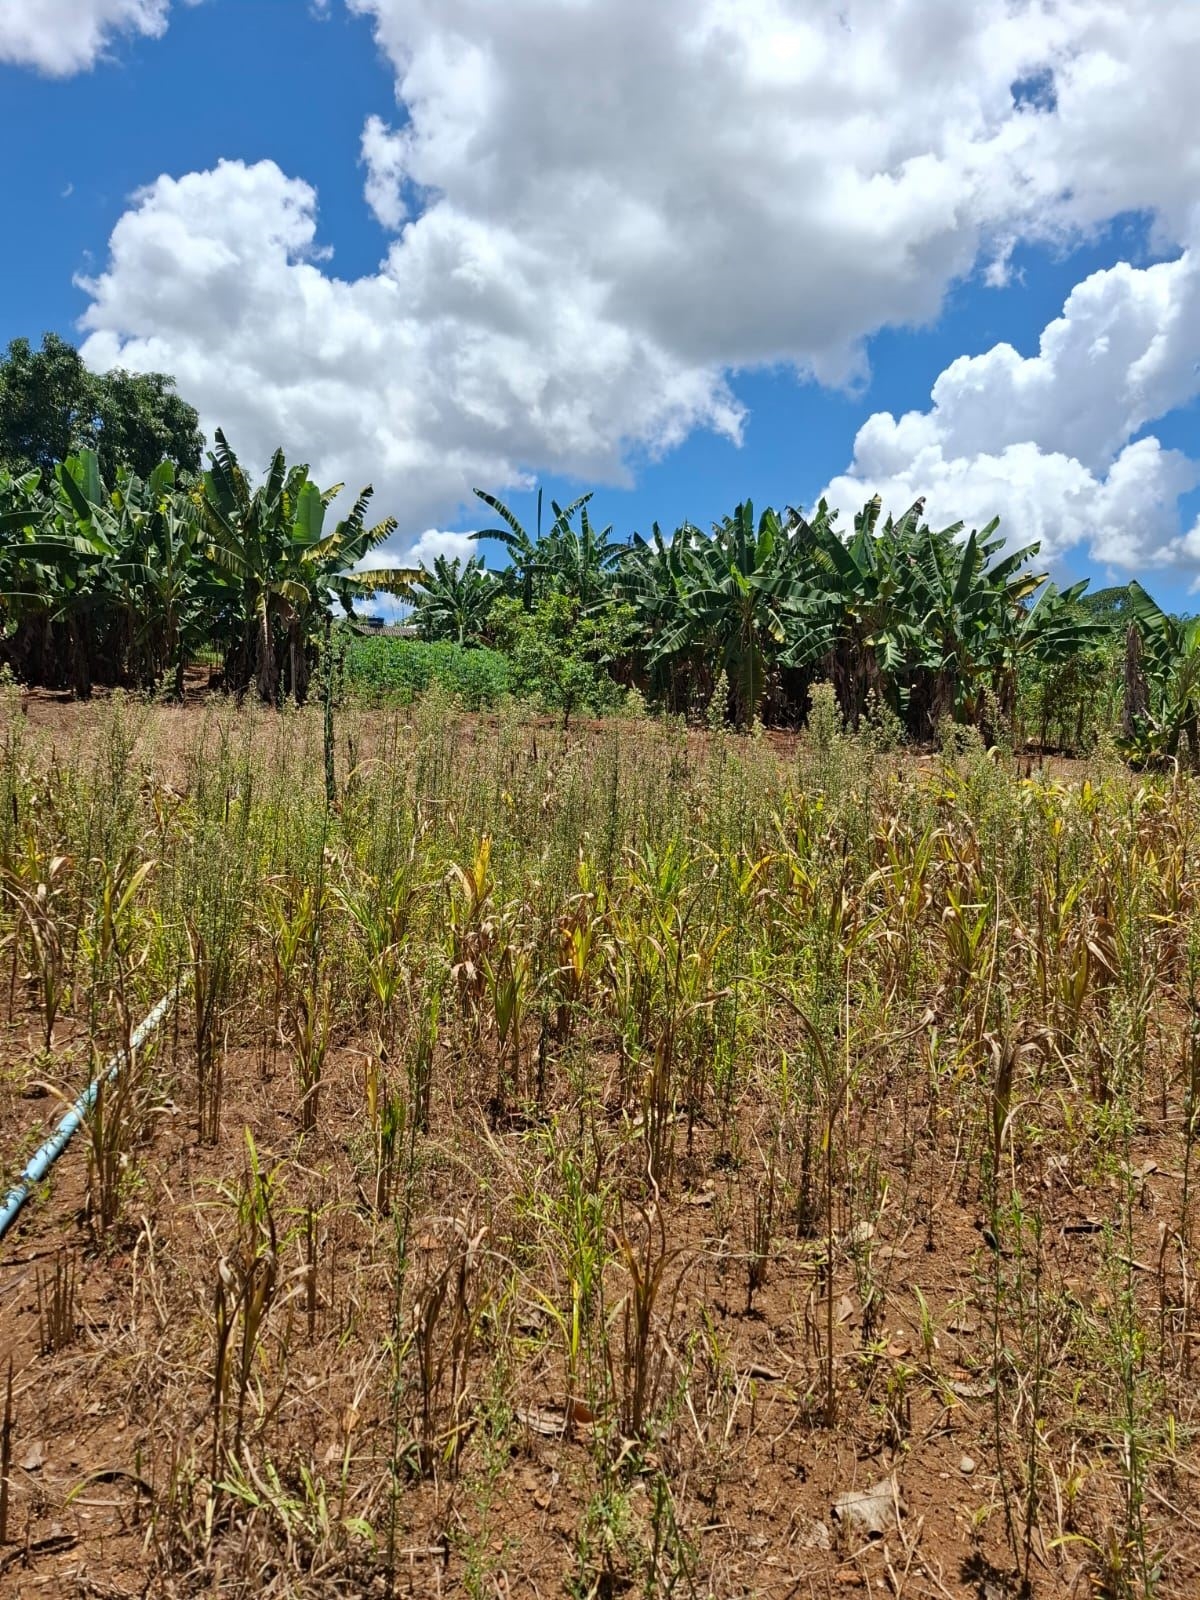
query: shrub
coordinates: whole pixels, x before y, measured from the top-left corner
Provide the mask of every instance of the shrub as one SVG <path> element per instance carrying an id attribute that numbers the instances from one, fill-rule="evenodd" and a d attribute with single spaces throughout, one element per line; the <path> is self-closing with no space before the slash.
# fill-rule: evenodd
<path id="1" fill-rule="evenodd" d="M 562 711 L 566 719 L 576 710 L 600 715 L 620 708 L 624 694 L 606 666 L 628 645 L 629 609 L 622 605 L 611 606 L 601 617 L 581 614 L 577 600 L 556 591 L 542 598 L 531 612 L 514 599 L 501 597 L 492 607 L 489 620 L 491 632 L 510 660 L 512 692 L 519 698 L 549 711 Z"/>

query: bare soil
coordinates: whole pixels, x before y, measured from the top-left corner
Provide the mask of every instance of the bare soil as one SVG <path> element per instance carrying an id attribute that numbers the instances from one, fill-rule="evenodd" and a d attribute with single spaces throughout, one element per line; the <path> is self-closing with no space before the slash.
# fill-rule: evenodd
<path id="1" fill-rule="evenodd" d="M 9 1541 L 0 1548 L 0 1596 L 376 1594 L 534 1596 L 652 1592 L 771 1600 L 849 1594 L 996 1600 L 1019 1593 L 1006 1530 L 991 1306 L 997 1256 L 975 1175 L 942 1137 L 923 1061 L 935 1013 L 918 1032 L 878 1042 L 892 1090 L 855 1110 L 847 1144 L 877 1163 L 885 1205 L 868 1232 L 835 1209 L 835 1280 L 824 1277 L 824 1223 L 777 1215 L 763 1283 L 749 1298 L 746 1257 L 763 1171 L 748 1156 L 771 1138 L 770 1108 L 743 1101 L 732 1125 L 679 1122 L 671 1180 L 647 1195 L 640 1137 L 616 1088 L 618 1064 L 602 1025 L 581 1047 L 595 1095 L 583 1108 L 564 1057 L 535 1110 L 489 1116 L 486 1078 L 447 1030 L 409 1240 L 409 1278 L 432 1277 L 468 1234 L 521 1292 L 493 1302 L 465 1357 L 474 1404 L 457 1464 L 389 1476 L 397 1429 L 388 1340 L 396 1317 L 396 1228 L 366 1192 L 364 1081 L 371 1037 L 342 1028 L 325 1064 L 317 1128 L 302 1133 L 289 1059 L 266 1034 L 234 1041 L 225 1058 L 221 1143 L 200 1145 L 187 1089 L 188 1007 L 184 1001 L 145 1058 L 157 1087 L 120 1222 L 101 1237 L 87 1214 L 87 1134 L 79 1135 L 0 1249 L 0 1387 L 12 1367 Z M 1050 1316 L 1104 1319 L 1114 1296 L 1113 1257 L 1128 1257 L 1134 1296 L 1173 1315 L 1181 1294 L 1171 1264 L 1181 1207 L 1183 1090 L 1174 1073 L 1187 1020 L 1177 996 L 1164 992 L 1152 1016 L 1147 1093 L 1123 1158 L 1137 1179 L 1131 1225 L 1122 1208 L 1129 1175 L 1078 1147 L 1068 1097 L 1055 1088 L 1020 1108 L 1011 1138 L 1026 1187 L 1040 1193 L 1041 1255 L 1030 1263 Z M 638 1444 L 615 1436 L 568 1379 L 553 1317 L 568 1303 L 565 1282 L 535 1281 L 539 1219 L 531 1201 L 584 1120 L 610 1197 L 612 1237 L 663 1262 L 654 1336 L 664 1419 Z M 213 1430 L 214 1294 L 246 1162 L 246 1129 L 265 1172 L 277 1171 L 281 1282 L 248 1403 L 254 1421 L 238 1491 L 223 1494 L 218 1537 L 205 1539 L 203 1466 Z M 64 1013 L 47 1056 L 25 971 L 13 948 L 0 959 L 0 1167 L 10 1180 L 89 1074 L 84 1020 Z M 1035 1597 L 1101 1594 L 1105 1530 L 1125 1518 L 1110 1437 L 1097 1422 L 1097 1449 L 1077 1451 L 1078 1478 L 1044 1474 L 1028 1581 Z M 1143 1512 L 1163 1597 L 1200 1595 L 1199 1457 L 1190 1439 L 1196 1391 L 1171 1463 L 1148 1475 Z M 103 709 L 28 695 L 23 714 L 62 749 L 90 739 Z M 58 1351 L 44 1348 L 50 1273 L 64 1260 L 77 1275 L 72 1338 Z M 834 1515 L 838 1496 L 890 1481 L 895 1499 L 880 1536 Z M 1055 1373 L 1055 1395 L 1074 1384 L 1081 1412 L 1105 1404 L 1077 1340 Z M 314 1483 L 328 1522 L 371 1525 L 357 1557 L 315 1528 Z M 170 727 L 200 710 L 153 709 L 162 782 L 173 782 Z M 631 1276 L 617 1247 L 606 1269 L 605 1296 L 616 1317 Z M 825 1330 L 832 1306 L 837 1411 L 828 1407 Z M 780 1020 L 780 1042 L 799 1052 L 801 1030 Z M 315 1272 L 306 1268 L 305 1228 L 313 1215 Z M 644 1553 L 667 1550 L 652 1582 Z M 1051 1435 L 1059 1423 L 1048 1399 L 1041 1426 Z M 390 1577 L 375 1546 L 390 1539 Z"/>

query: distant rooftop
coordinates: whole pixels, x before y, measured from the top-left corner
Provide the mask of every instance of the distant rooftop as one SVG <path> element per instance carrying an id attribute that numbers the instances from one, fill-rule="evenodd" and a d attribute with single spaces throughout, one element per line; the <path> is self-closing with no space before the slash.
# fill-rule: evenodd
<path id="1" fill-rule="evenodd" d="M 417 637 L 418 629 L 409 622 L 388 622 L 385 618 L 374 615 L 362 615 L 357 620 L 371 632 L 388 636 L 412 638 Z"/>

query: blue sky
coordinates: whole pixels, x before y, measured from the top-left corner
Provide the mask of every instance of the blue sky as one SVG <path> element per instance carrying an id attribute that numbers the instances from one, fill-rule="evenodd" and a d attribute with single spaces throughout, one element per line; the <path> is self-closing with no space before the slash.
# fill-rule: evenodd
<path id="1" fill-rule="evenodd" d="M 594 485 L 596 513 L 622 533 L 715 518 L 748 494 L 759 504 L 809 503 L 828 485 L 847 514 L 878 487 L 895 510 L 925 492 L 936 521 L 1001 514 L 1014 541 L 1042 536 L 1053 574 L 1103 583 L 1138 575 L 1166 602 L 1188 606 L 1200 563 L 1196 428 L 1200 329 L 1194 173 L 1199 169 L 1189 90 L 1200 61 L 1199 6 L 1151 0 L 1165 40 L 1111 36 L 1112 13 L 1085 0 L 1047 32 L 983 0 L 968 24 L 947 28 L 939 0 L 906 0 L 903 35 L 874 6 L 804 7 L 792 0 L 665 1 L 653 17 L 628 0 L 331 0 L 322 8 L 294 0 L 10 0 L 0 23 L 0 171 L 19 246 L 5 252 L 0 341 L 53 329 L 81 341 L 90 362 L 174 370 L 183 393 L 254 463 L 278 440 L 329 478 L 376 482 L 379 509 L 400 516 L 396 558 L 464 548 L 452 535 L 478 525 L 469 487 L 490 487 L 532 522 L 535 480 L 560 499 Z M 855 49 L 869 62 L 924 49 L 957 98 L 943 113 L 903 111 L 886 86 L 856 107 Z M 831 110 L 796 111 L 802 84 L 844 73 Z M 1039 339 L 1056 318 L 1059 334 L 1038 362 Z"/>

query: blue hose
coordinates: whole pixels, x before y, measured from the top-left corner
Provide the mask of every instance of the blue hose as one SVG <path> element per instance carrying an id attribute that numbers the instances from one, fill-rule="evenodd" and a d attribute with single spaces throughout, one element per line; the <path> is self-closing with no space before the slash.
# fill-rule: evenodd
<path id="1" fill-rule="evenodd" d="M 115 1081 L 126 1055 L 123 1051 L 114 1055 L 100 1075 L 91 1082 L 63 1117 L 53 1135 L 42 1144 L 28 1163 L 19 1181 L 8 1194 L 0 1211 L 0 1241 L 4 1238 L 36 1185 L 45 1178 L 94 1105 L 101 1083 Z M 173 992 L 163 998 L 133 1033 L 130 1040 L 130 1053 L 141 1046 L 162 1021 L 175 997 Z"/>

